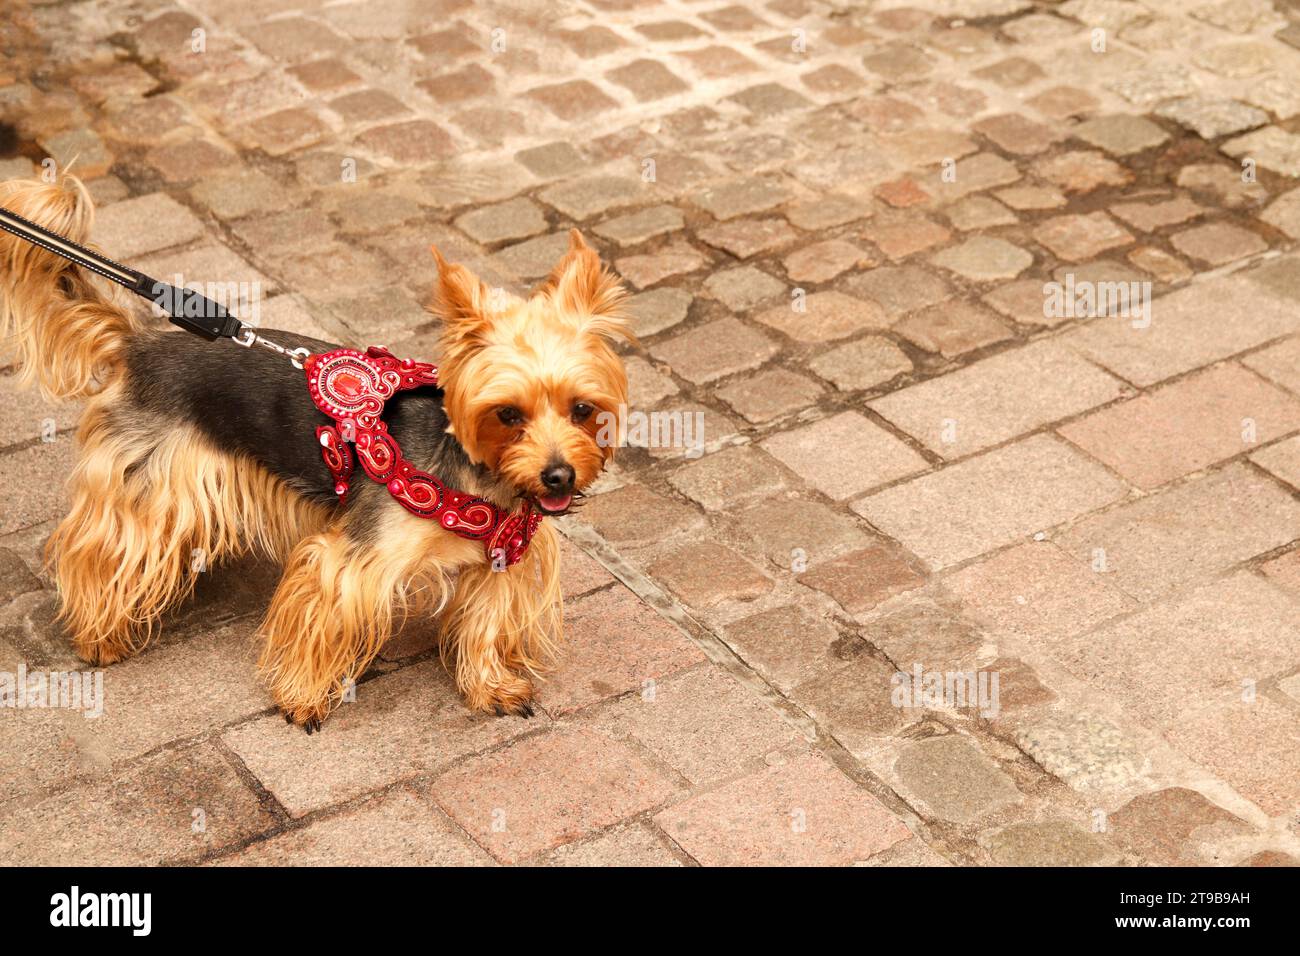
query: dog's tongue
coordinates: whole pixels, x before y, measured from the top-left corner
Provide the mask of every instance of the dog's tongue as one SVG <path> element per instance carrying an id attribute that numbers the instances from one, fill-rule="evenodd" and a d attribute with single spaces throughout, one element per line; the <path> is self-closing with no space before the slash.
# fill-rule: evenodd
<path id="1" fill-rule="evenodd" d="M 544 510 L 552 512 L 564 511 L 570 504 L 572 500 L 572 495 L 559 496 L 543 497 L 538 499 L 540 504 Z"/>

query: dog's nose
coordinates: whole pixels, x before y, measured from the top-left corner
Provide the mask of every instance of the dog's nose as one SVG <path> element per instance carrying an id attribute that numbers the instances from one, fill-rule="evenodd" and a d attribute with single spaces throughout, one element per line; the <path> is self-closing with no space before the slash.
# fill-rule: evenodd
<path id="1" fill-rule="evenodd" d="M 551 464 L 542 472 L 541 477 L 542 482 L 549 491 L 560 494 L 569 492 L 572 488 L 575 478 L 575 471 L 569 464 Z"/>

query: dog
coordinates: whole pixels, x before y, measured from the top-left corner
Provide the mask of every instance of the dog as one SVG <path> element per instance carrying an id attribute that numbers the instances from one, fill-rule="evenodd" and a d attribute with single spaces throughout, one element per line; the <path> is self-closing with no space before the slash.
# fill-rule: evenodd
<path id="1" fill-rule="evenodd" d="M 62 620 L 81 659 L 108 666 L 140 650 L 157 631 L 163 614 L 191 595 L 201 568 L 251 554 L 281 563 L 283 572 L 260 628 L 260 664 L 274 701 L 288 720 L 313 732 L 360 678 L 396 627 L 414 611 L 438 613 L 441 647 L 465 703 L 472 711 L 531 716 L 535 680 L 551 665 L 563 629 L 557 532 L 543 519 L 521 561 L 502 569 L 481 546 L 405 509 L 378 483 L 358 476 L 341 506 L 315 430 L 331 422 L 313 403 L 303 375 L 282 355 L 156 328 L 119 304 L 108 285 L 49 252 L 0 232 L 0 339 L 11 340 L 20 376 L 51 399 L 86 398 L 78 430 L 79 457 L 69 480 L 71 508 L 46 545 L 48 565 L 57 585 Z M 528 299 L 491 292 L 475 275 L 432 250 L 438 274 L 428 311 L 441 322 L 438 386 L 399 392 L 385 404 L 383 419 L 410 462 L 452 487 L 508 510 L 523 499 L 544 515 L 567 514 L 615 453 L 601 426 L 627 405 L 627 377 L 615 343 L 632 338 L 624 311 L 626 291 L 574 229 L 567 253 Z M 0 185 L 0 206 L 81 244 L 90 236 L 94 208 L 82 183 L 67 176 L 60 184 L 14 180 Z M 279 345 L 321 354 L 339 346 L 283 331 L 258 330 Z"/>

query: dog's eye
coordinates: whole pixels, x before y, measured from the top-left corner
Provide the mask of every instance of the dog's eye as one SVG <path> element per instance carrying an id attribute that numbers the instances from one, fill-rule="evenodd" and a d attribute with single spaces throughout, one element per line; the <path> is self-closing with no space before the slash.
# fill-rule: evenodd
<path id="1" fill-rule="evenodd" d="M 575 423 L 579 423 L 583 422 L 590 417 L 594 410 L 593 406 L 584 402 L 578 402 L 574 404 L 571 414 L 572 419 Z"/>
<path id="2" fill-rule="evenodd" d="M 520 410 L 511 406 L 499 408 L 497 413 L 499 420 L 508 427 L 516 427 L 523 423 L 524 417 Z"/>

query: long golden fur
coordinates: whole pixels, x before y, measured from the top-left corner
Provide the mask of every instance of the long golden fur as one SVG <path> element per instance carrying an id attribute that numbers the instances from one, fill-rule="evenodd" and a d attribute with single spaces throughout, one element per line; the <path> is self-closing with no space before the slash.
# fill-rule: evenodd
<path id="1" fill-rule="evenodd" d="M 78 432 L 81 455 L 69 480 L 71 509 L 49 540 L 48 557 L 59 589 L 62 616 L 78 653 L 90 663 L 110 664 L 144 647 L 164 612 L 191 595 L 199 572 L 229 559 L 255 553 L 284 563 L 283 573 L 260 630 L 264 645 L 260 663 L 275 701 L 289 720 L 313 730 L 366 670 L 394 630 L 410 613 L 439 613 L 443 654 L 470 709 L 499 713 L 531 714 L 534 679 L 549 667 L 563 629 L 557 532 L 545 521 L 522 561 L 507 569 L 492 566 L 481 546 L 407 512 L 385 495 L 371 495 L 368 507 L 339 509 L 253 454 L 215 442 L 209 429 L 141 399 L 130 360 L 133 348 L 157 347 L 160 333 L 136 319 L 107 285 L 45 251 L 0 233 L 0 337 L 12 350 L 21 374 L 51 398 L 89 398 Z M 442 477 L 505 508 L 521 497 L 547 502 L 566 501 L 593 481 L 615 449 L 596 438 L 599 414 L 618 415 L 627 401 L 626 375 L 611 340 L 628 333 L 620 311 L 625 293 L 574 229 L 570 249 L 543 285 L 528 299 L 493 294 L 463 266 L 449 264 L 434 250 L 439 276 L 430 311 L 442 321 L 442 405 L 459 472 Z M 89 236 L 94 212 L 82 184 L 69 176 L 59 185 L 30 182 L 0 183 L 0 205 L 83 244 Z"/>

